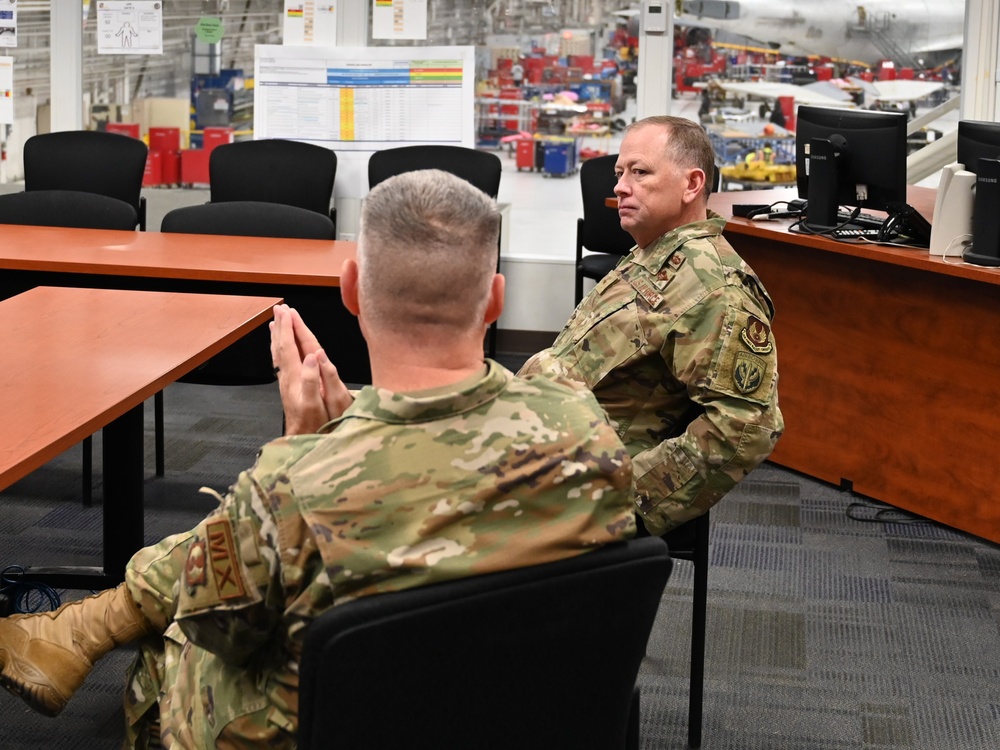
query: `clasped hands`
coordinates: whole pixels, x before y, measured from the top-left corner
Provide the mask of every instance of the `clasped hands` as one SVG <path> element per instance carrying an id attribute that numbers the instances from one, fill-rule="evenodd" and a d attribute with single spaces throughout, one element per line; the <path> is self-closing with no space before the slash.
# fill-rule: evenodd
<path id="1" fill-rule="evenodd" d="M 340 416 L 354 399 L 318 342 L 297 311 L 282 303 L 273 308 L 274 319 L 269 325 L 271 336 L 271 357 L 278 377 L 280 394 L 285 416 L 285 434 L 292 435 L 315 433 L 327 422 Z"/>

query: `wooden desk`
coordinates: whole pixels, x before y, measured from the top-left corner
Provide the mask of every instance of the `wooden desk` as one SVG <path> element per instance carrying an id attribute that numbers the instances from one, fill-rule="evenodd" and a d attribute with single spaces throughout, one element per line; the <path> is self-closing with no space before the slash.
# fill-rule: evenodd
<path id="1" fill-rule="evenodd" d="M 29 577 L 58 586 L 96 589 L 121 582 L 127 560 L 143 545 L 143 401 L 270 318 L 276 298 L 201 295 L 114 290 L 39 287 L 0 302 L 0 344 L 4 365 L 0 370 L 0 410 L 5 428 L 0 433 L 0 488 L 6 487 L 103 427 L 104 441 L 104 568 L 32 568 Z"/>
<path id="2" fill-rule="evenodd" d="M 1 299 L 40 285 L 112 288 L 279 297 L 300 310 L 347 382 L 370 383 L 367 352 L 356 320 L 343 308 L 339 296 L 339 275 L 344 260 L 356 253 L 356 243 L 351 242 L 201 235 L 5 225 L 0 225 L 0 295 Z M 259 340 L 250 345 L 259 348 Z"/>
<path id="3" fill-rule="evenodd" d="M 774 329 L 779 352 L 779 397 L 787 428 L 772 457 L 776 463 L 1000 543 L 1000 462 L 995 455 L 1000 445 L 1000 420 L 996 415 L 1000 373 L 1000 271 L 961 264 L 958 258 L 931 257 L 927 251 L 840 243 L 825 238 L 788 233 L 789 220 L 760 222 L 731 218 L 725 236 L 761 277 L 776 306 Z M 711 198 L 709 207 L 728 218 L 733 203 L 770 203 L 796 196 L 793 190 L 721 193 Z M 935 190 L 910 188 L 907 201 L 931 221 Z"/>

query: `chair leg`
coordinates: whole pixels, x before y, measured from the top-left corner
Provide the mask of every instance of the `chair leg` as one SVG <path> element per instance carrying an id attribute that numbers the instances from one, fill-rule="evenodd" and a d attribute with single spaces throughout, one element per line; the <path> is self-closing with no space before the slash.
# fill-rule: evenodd
<path id="1" fill-rule="evenodd" d="M 689 697 L 688 744 L 691 749 L 700 748 L 702 740 L 705 657 L 705 634 L 707 622 L 707 598 L 709 535 L 709 514 L 705 513 L 693 522 L 696 526 L 696 537 L 694 558 L 693 601 Z"/>
<path id="2" fill-rule="evenodd" d="M 633 691 L 627 729 L 625 745 L 625 750 L 639 750 L 639 736 L 640 720 L 641 698 L 640 689 L 637 683 Z"/>
<path id="3" fill-rule="evenodd" d="M 154 442 L 155 464 L 155 472 L 157 477 L 163 477 L 165 472 L 164 447 L 164 423 L 163 400 L 163 391 L 159 391 L 154 396 Z"/>
<path id="4" fill-rule="evenodd" d="M 92 436 L 87 436 L 82 443 L 82 503 L 84 507 L 91 507 L 92 503 L 92 487 L 93 479 L 92 475 L 93 459 L 93 441 Z"/>

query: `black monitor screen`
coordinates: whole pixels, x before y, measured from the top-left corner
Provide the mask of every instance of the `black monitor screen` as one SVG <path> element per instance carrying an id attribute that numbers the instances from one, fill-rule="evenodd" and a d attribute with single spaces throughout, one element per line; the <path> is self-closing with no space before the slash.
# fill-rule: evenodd
<path id="1" fill-rule="evenodd" d="M 1000 123 L 980 121 L 960 121 L 958 125 L 957 152 L 957 161 L 962 164 L 967 171 L 977 173 L 977 165 L 980 158 L 1000 159 Z"/>
<path id="2" fill-rule="evenodd" d="M 907 118 L 905 113 L 819 107 L 804 105 L 797 110 L 796 143 L 797 183 L 799 196 L 809 201 L 807 223 L 816 226 L 829 226 L 836 223 L 838 205 L 887 211 L 890 203 L 906 203 L 906 132 Z"/>

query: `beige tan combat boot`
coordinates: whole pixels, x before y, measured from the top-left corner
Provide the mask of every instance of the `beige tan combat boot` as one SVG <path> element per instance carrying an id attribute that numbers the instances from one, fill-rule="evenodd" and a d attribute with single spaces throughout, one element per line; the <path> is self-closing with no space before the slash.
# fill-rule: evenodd
<path id="1" fill-rule="evenodd" d="M 154 630 L 143 615 L 123 583 L 117 587 L 83 599 L 66 604 L 53 611 L 34 614 L 15 615 L 0 620 L 0 684 L 23 700 L 35 710 L 49 716 L 57 716 L 91 670 L 94 662 L 117 646 L 130 642 Z"/>

